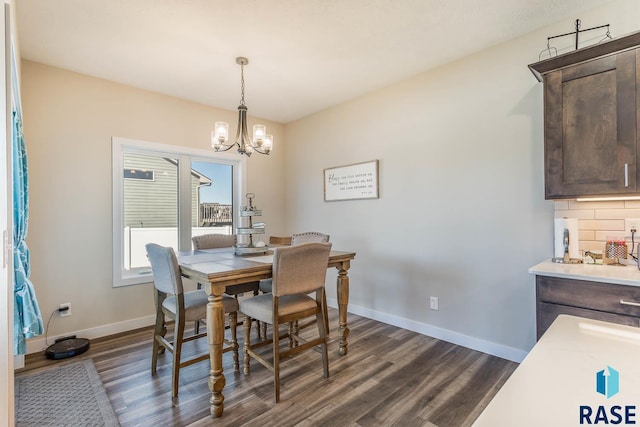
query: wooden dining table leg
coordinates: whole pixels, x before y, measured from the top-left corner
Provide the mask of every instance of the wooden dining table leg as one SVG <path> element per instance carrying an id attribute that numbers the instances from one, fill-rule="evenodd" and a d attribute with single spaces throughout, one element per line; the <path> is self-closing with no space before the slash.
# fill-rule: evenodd
<path id="1" fill-rule="evenodd" d="M 336 268 L 339 270 L 337 281 L 337 294 L 339 314 L 339 355 L 347 355 L 348 351 L 347 345 L 348 347 L 347 338 L 350 332 L 347 323 L 347 310 L 349 298 L 349 282 L 348 271 L 350 264 L 349 262 L 345 262 Z"/>
<path id="2" fill-rule="evenodd" d="M 224 407 L 224 398 L 222 391 L 226 383 L 226 380 L 223 373 L 222 361 L 224 332 L 224 307 L 222 301 L 222 295 L 225 287 L 219 288 L 215 286 L 211 286 L 211 292 L 209 293 L 206 317 L 207 325 L 208 341 L 210 352 L 210 375 L 208 385 L 212 395 L 210 399 L 211 408 L 210 412 L 213 417 L 221 417 Z"/>

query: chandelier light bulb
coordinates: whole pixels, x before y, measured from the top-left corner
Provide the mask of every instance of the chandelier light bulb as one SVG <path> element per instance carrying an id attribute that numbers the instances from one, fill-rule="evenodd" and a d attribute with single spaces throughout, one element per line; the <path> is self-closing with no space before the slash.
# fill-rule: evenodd
<path id="1" fill-rule="evenodd" d="M 214 126 L 214 131 L 212 132 L 211 141 L 212 147 L 217 151 L 221 149 L 224 145 L 228 138 L 228 124 L 224 122 L 216 122 Z"/>
<path id="2" fill-rule="evenodd" d="M 266 134 L 264 140 L 263 145 L 262 147 L 266 154 L 269 154 L 270 150 L 271 151 L 273 144 L 273 136 L 269 134 Z"/>
<path id="3" fill-rule="evenodd" d="M 261 147 L 262 147 L 266 133 L 266 126 L 258 124 L 257 124 L 253 126 L 253 141 L 256 146 Z"/>

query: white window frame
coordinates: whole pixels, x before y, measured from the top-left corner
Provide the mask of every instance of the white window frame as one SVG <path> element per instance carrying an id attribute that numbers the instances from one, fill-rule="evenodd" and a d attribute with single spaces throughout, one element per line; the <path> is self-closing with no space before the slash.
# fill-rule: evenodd
<path id="1" fill-rule="evenodd" d="M 191 192 L 189 187 L 191 167 L 191 161 L 204 161 L 232 165 L 233 169 L 232 183 L 233 187 L 234 223 L 239 224 L 239 213 L 246 187 L 246 157 L 239 154 L 231 153 L 220 154 L 213 151 L 203 150 L 113 136 L 112 141 L 112 222 L 113 247 L 112 254 L 113 278 L 112 283 L 113 287 L 118 287 L 152 282 L 152 276 L 150 268 L 133 268 L 129 270 L 124 270 L 123 202 L 124 174 L 123 154 L 127 152 L 134 153 L 165 156 L 178 159 L 179 165 L 178 242 L 180 251 L 191 251 Z"/>

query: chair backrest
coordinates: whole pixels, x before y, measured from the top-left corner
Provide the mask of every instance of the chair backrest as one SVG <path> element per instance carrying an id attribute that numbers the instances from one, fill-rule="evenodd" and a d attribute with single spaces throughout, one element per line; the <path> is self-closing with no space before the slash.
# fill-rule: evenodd
<path id="1" fill-rule="evenodd" d="M 151 264 L 155 288 L 164 293 L 169 293 L 177 295 L 183 293 L 183 284 L 179 269 L 179 265 L 173 248 L 169 247 L 164 247 L 150 242 L 146 247 L 147 256 Z"/>
<path id="2" fill-rule="evenodd" d="M 313 242 L 283 247 L 274 248 L 273 267 L 273 280 L 272 291 L 274 296 L 280 296 L 294 294 L 306 294 L 324 287 L 331 247 L 331 243 L 322 243 Z"/>
<path id="3" fill-rule="evenodd" d="M 269 240 L 269 244 L 290 245 L 292 241 L 292 237 L 290 236 L 283 237 L 277 236 L 270 236 Z"/>
<path id="4" fill-rule="evenodd" d="M 306 232 L 302 233 L 292 234 L 291 245 L 295 245 L 303 243 L 314 242 L 319 242 L 324 243 L 329 242 L 330 236 L 322 233 L 316 232 Z"/>
<path id="5" fill-rule="evenodd" d="M 212 249 L 217 248 L 232 247 L 237 243 L 237 239 L 236 235 L 212 234 L 208 234 L 204 235 L 191 237 L 195 250 L 204 249 Z"/>

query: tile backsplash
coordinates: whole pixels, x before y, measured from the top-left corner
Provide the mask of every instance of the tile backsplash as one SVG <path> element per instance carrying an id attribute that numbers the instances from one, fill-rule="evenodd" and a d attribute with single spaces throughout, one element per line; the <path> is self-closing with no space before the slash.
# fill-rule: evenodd
<path id="1" fill-rule="evenodd" d="M 628 249 L 631 253 L 631 233 L 625 229 L 625 219 L 640 218 L 640 200 L 612 201 L 587 201 L 564 200 L 555 202 L 555 218 L 578 218 L 579 234 L 579 251 L 594 250 L 604 250 L 607 237 L 626 239 Z M 640 242 L 640 230 L 635 235 L 635 246 Z"/>

